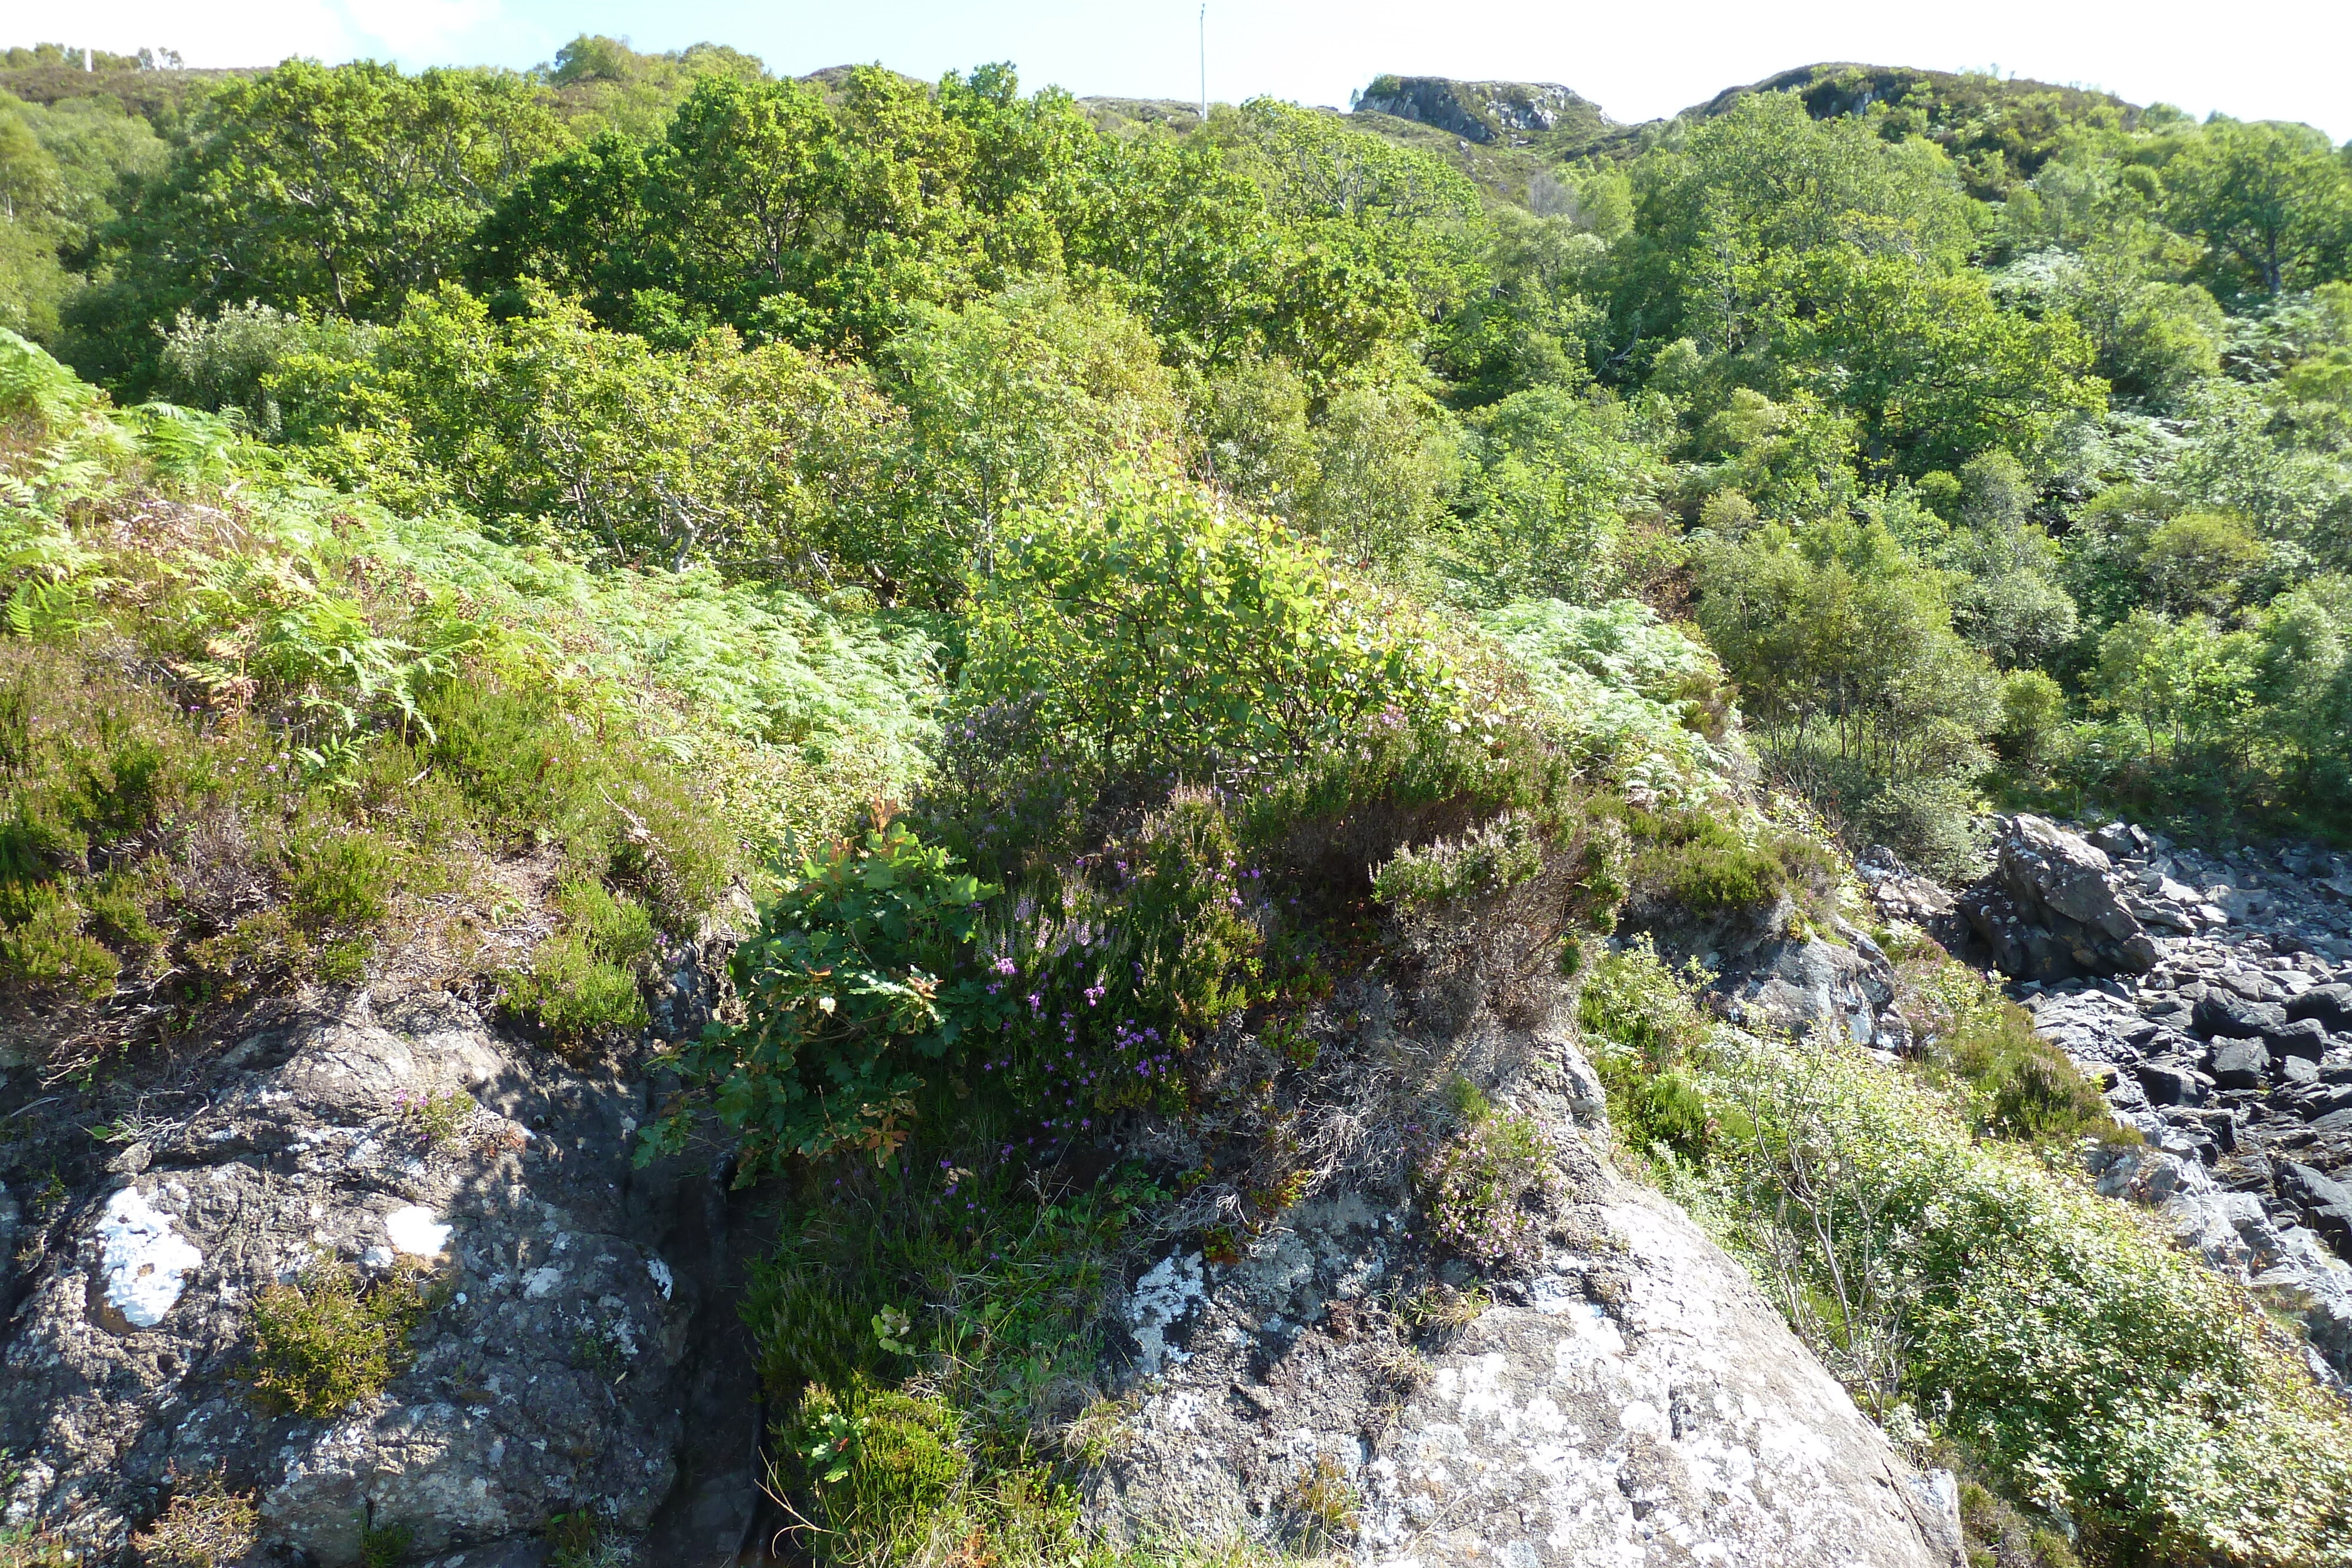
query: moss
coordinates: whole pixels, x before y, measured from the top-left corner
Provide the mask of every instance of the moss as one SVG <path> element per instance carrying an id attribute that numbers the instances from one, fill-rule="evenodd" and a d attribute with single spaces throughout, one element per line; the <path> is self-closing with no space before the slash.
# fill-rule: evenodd
<path id="1" fill-rule="evenodd" d="M 363 1534 L 361 1544 L 360 1568 L 399 1568 L 407 1560 L 414 1543 L 414 1532 L 405 1525 L 369 1528 Z"/>
<path id="2" fill-rule="evenodd" d="M 967 1480 L 971 1464 L 961 1446 L 961 1425 L 955 1411 L 941 1399 L 879 1387 L 859 1378 L 838 1393 L 823 1385 L 810 1387 L 784 1437 L 815 1503 L 820 1529 L 839 1540 L 828 1542 L 827 1555 L 839 1561 L 897 1562 Z"/>

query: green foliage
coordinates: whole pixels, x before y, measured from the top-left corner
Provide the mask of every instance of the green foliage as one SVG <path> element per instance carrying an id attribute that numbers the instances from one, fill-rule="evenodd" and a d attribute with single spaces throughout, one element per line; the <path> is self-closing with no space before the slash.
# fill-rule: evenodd
<path id="1" fill-rule="evenodd" d="M 2037 454 L 2050 444 L 2067 416 L 2104 410 L 2105 387 L 2089 375 L 2093 349 L 2071 317 L 2059 315 L 2037 321 L 2000 309 L 1981 277 L 1925 269 L 1908 256 L 1847 243 L 1788 257 L 1762 269 L 1763 289 L 1752 329 L 1794 383 L 1854 413 L 1864 454 L 1876 465 L 1910 474 L 1948 467 L 1994 447 Z"/>
<path id="2" fill-rule="evenodd" d="M 839 1394 L 820 1385 L 805 1391 L 786 1439 L 821 1511 L 812 1522 L 819 1531 L 877 1542 L 919 1530 L 966 1479 L 970 1462 L 959 1449 L 956 1414 L 945 1402 L 854 1383 Z M 898 1561 L 895 1552 L 879 1560 Z"/>
<path id="3" fill-rule="evenodd" d="M 1923 1076 L 1886 1072 L 1835 1040 L 1785 1045 L 1707 1029 L 1664 967 L 1637 955 L 1619 970 L 1604 964 L 1588 985 L 1584 1018 L 1604 1061 L 1663 1064 L 1671 1041 L 1710 1122 L 1704 1144 L 1685 1145 L 1664 1167 L 1675 1190 L 1743 1257 L 1798 1329 L 1865 1402 L 1886 1410 L 1902 1396 L 1936 1416 L 1938 1431 L 2034 1507 L 2069 1515 L 2108 1556 L 2320 1552 L 2342 1528 L 2339 1469 L 2352 1463 L 2352 1430 L 2288 1353 L 2265 1337 L 2240 1289 L 2170 1247 L 2137 1219 L 2008 1141 L 2011 1134 L 2070 1147 L 2095 1095 L 2043 1096 L 2037 1070 L 2049 1048 L 2027 1045 L 2006 1005 L 1972 976 L 1936 971 L 1913 1003 L 1939 1059 L 1979 1079 L 1958 1101 Z"/>
<path id="4" fill-rule="evenodd" d="M 1618 784 L 1678 798 L 1709 794 L 1724 769 L 1736 765 L 1741 750 L 1721 668 L 1706 645 L 1680 628 L 1664 624 L 1654 611 L 1634 600 L 1617 600 L 1591 610 L 1540 600 L 1516 601 L 1478 616 L 1475 625 L 1496 640 L 1533 698 L 1528 716 L 1552 744 Z"/>
<path id="5" fill-rule="evenodd" d="M 1705 1154 L 1710 1133 L 1710 1111 L 1686 1068 L 1687 1060 L 1706 1036 L 1688 1001 L 1690 992 L 1706 977 L 1695 966 L 1679 974 L 1660 958 L 1651 942 L 1644 936 L 1605 955 L 1592 966 L 1579 992 L 1579 1018 L 1588 1052 L 1608 1094 L 1612 1124 L 1622 1140 L 1639 1153 L 1665 1149 L 1688 1158 Z"/>
<path id="6" fill-rule="evenodd" d="M 358 1283 L 349 1267 L 329 1258 L 307 1268 L 298 1284 L 268 1284 L 256 1293 L 250 1321 L 253 1349 L 246 1374 L 258 1399 L 270 1407 L 316 1419 L 337 1416 L 381 1392 L 412 1358 L 407 1336 L 433 1306 L 425 1287 L 413 1273 L 401 1272 L 368 1286 Z"/>
<path id="7" fill-rule="evenodd" d="M 1295 1476 L 1285 1491 L 1283 1500 L 1288 1511 L 1304 1523 L 1312 1540 L 1323 1545 L 1348 1541 L 1355 1532 L 1360 1514 L 1361 1495 L 1338 1461 L 1327 1454 L 1318 1454 Z"/>
<path id="8" fill-rule="evenodd" d="M 1817 911 L 1831 893 L 1833 870 L 1828 852 L 1811 838 L 1763 824 L 1739 825 L 1711 810 L 1692 809 L 1662 814 L 1630 809 L 1626 814 L 1634 849 L 1631 868 L 1633 887 L 1661 905 L 1703 918 L 1727 912 L 1768 909 L 1786 895 L 1801 908 Z"/>
<path id="9" fill-rule="evenodd" d="M 1588 605 L 1622 594 L 1641 568 L 1636 542 L 1627 536 L 1636 519 L 1654 519 L 1667 474 L 1659 451 L 1657 424 L 1612 399 L 1590 397 L 1557 385 L 1518 392 L 1478 413 L 1472 423 L 1465 482 L 1456 502 L 1465 515 L 1440 570 L 1459 580 L 1465 596 L 1488 603 L 1520 598 L 1548 598 Z"/>
<path id="10" fill-rule="evenodd" d="M 791 594 L 696 574 L 599 572 L 547 553 L 498 543 L 454 517 L 400 517 L 287 475 L 232 439 L 195 478 L 164 478 L 142 455 L 149 427 L 118 416 L 46 354 L 0 342 L 1 395 L 50 438 L 0 528 L 23 627 L 0 640 L 0 958 L 9 980 L 61 1001 L 112 1010 L 121 996 L 199 1010 L 299 980 L 346 985 L 423 938 L 436 966 L 475 964 L 467 934 L 511 919 L 495 861 L 551 854 L 562 929 L 510 988 L 509 1000 L 562 1039 L 643 1024 L 635 970 L 649 960 L 652 931 L 689 935 L 758 847 L 840 821 L 856 800 L 903 790 L 930 732 L 931 642 L 918 631 L 842 619 Z M 240 511 L 175 510 L 166 547 L 116 528 L 123 485 L 143 481 L 201 499 L 237 484 Z M 70 643 L 99 629 L 131 659 Z"/>
<path id="11" fill-rule="evenodd" d="M 505 320 L 454 284 L 415 298 L 362 361 L 328 353 L 286 359 L 267 379 L 266 391 L 286 406 L 289 428 L 320 444 L 320 465 L 405 504 L 457 503 L 511 538 L 554 536 L 617 561 L 679 570 L 690 561 L 762 562 L 776 575 L 829 587 L 846 563 L 871 559 L 883 536 L 882 468 L 890 461 L 896 417 L 864 378 L 779 344 L 748 351 L 722 330 L 663 353 L 638 338 L 598 329 L 585 311 L 532 287 Z M 875 559 L 885 579 L 909 564 Z"/>
<path id="12" fill-rule="evenodd" d="M 1957 872 L 1967 857 L 1957 831 L 1969 802 L 1966 786 L 1988 761 L 1979 741 L 1996 722 L 1999 690 L 1986 660 L 1954 633 L 1944 578 L 1907 553 L 1884 523 L 1838 520 L 1791 531 L 1773 524 L 1701 553 L 1701 623 L 1783 768 L 1829 803 L 1879 831 L 1908 858 L 1940 875 Z"/>
<path id="13" fill-rule="evenodd" d="M 1407 846 L 1374 872 L 1371 886 L 1376 901 L 1395 906 L 1432 905 L 1493 894 L 1530 879 L 1542 869 L 1545 847 L 1530 823 L 1519 815 L 1505 814 L 1454 840 L 1440 839 L 1425 846 Z"/>
<path id="14" fill-rule="evenodd" d="M 1390 711 L 1424 723 L 1445 715 L 1448 675 L 1372 594 L 1346 580 L 1315 546 L 1261 518 L 1219 508 L 1190 486 L 1140 476 L 1122 479 L 1100 510 L 1064 509 L 1025 517 L 1024 536 L 982 588 L 970 624 L 963 686 L 972 706 L 1013 699 L 1034 703 L 1034 723 L 1069 753 L 1110 769 L 1164 769 L 1200 779 L 1219 768 L 1276 768 L 1329 747 L 1365 718 Z"/>
<path id="15" fill-rule="evenodd" d="M 2095 1086 L 2058 1048 L 2035 1034 L 2031 1016 L 1978 973 L 1933 951 L 1900 965 L 1896 1006 L 1913 1033 L 1915 1061 L 1960 1086 L 1968 1112 L 1991 1136 L 2066 1155 L 2087 1135 L 2122 1143 L 2137 1142 L 2137 1134 L 2117 1125 Z"/>
<path id="16" fill-rule="evenodd" d="M 760 931 L 738 946 L 730 966 L 749 1016 L 741 1026 L 715 1023 L 677 1055 L 688 1079 L 709 1083 L 719 1115 L 747 1134 L 746 1172 L 794 1155 L 816 1156 L 856 1146 L 887 1161 L 904 1139 L 923 1061 L 939 1062 L 958 1044 L 986 992 L 968 960 L 982 920 L 981 900 L 995 890 L 956 870 L 947 851 L 922 844 L 906 827 L 883 821 L 856 843 L 842 842 L 806 857 L 777 899 L 763 908 Z M 683 1124 L 672 1124 L 665 1143 L 683 1137 Z"/>
<path id="17" fill-rule="evenodd" d="M 394 67 L 366 61 L 330 68 L 297 58 L 253 78 L 231 78 L 206 99 L 159 178 L 142 189 L 109 242 L 119 277 L 76 306 L 86 365 L 143 381 L 155 348 L 141 335 L 191 308 L 201 317 L 245 301 L 380 321 L 396 314 L 408 295 L 456 272 L 462 243 L 505 185 L 563 143 L 563 133 L 535 89 L 509 72 L 436 69 L 405 78 Z"/>
<path id="18" fill-rule="evenodd" d="M 2318 281 L 2311 273 L 2331 262 L 2341 267 L 2347 234 L 2352 232 L 2352 176 L 2323 135 L 2305 126 L 2272 122 L 2242 123 L 2217 118 L 2164 168 L 2168 215 L 2182 232 L 2199 235 L 2212 246 L 2211 274 L 2232 290 L 2258 288 L 2274 296 L 2289 286 Z"/>
<path id="19" fill-rule="evenodd" d="M 391 1525 L 381 1527 L 370 1527 L 362 1533 L 360 1568 L 399 1568 L 409 1557 L 414 1542 L 414 1531 L 406 1525 Z"/>
<path id="20" fill-rule="evenodd" d="M 603 956 L 591 940 L 568 930 L 548 937 L 532 953 L 528 968 L 507 976 L 503 990 L 505 1006 L 532 1022 L 558 1045 L 578 1046 L 605 1035 L 640 1030 L 650 1021 L 636 973 Z"/>
<path id="21" fill-rule="evenodd" d="M 908 502 L 927 535 L 887 570 L 942 607 L 961 598 L 967 570 L 992 568 L 1007 548 L 1003 537 L 1024 508 L 1091 495 L 1104 485 L 1125 454 L 1171 437 L 1179 420 L 1172 393 L 1150 334 L 1109 298 L 1087 298 L 1058 286 L 1031 283 L 952 310 L 918 304 L 885 350 L 895 390 L 908 413 L 908 449 L 893 477 L 915 492 Z"/>

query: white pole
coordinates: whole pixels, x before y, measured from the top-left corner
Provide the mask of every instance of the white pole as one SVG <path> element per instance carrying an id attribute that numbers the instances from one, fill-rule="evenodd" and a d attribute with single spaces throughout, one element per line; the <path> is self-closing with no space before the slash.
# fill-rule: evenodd
<path id="1" fill-rule="evenodd" d="M 1200 43 L 1200 118 L 1202 125 L 1205 128 L 1207 118 L 1207 106 L 1205 80 L 1205 0 L 1200 8 L 1199 23 Z"/>

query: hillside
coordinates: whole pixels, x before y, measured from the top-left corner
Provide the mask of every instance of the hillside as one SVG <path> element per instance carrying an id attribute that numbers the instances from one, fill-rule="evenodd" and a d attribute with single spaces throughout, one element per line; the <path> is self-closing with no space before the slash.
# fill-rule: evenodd
<path id="1" fill-rule="evenodd" d="M 1761 93 L 1791 93 L 1818 119 L 1876 114 L 1882 135 L 1924 135 L 1951 154 L 1973 191 L 1992 195 L 2035 173 L 2068 136 L 2088 127 L 2131 128 L 2141 110 L 2108 94 L 2024 79 L 1826 62 L 1792 69 L 1725 91 L 1665 120 L 1620 125 L 1595 105 L 1557 84 L 1456 81 L 1434 77 L 1379 77 L 1356 97 L 1351 118 L 1370 131 L 1451 161 L 1484 189 L 1505 200 L 1526 202 L 1530 185 L 1559 165 L 1591 157 L 1631 158 L 1671 123 L 1689 124 L 1725 114 L 1742 98 Z"/>
<path id="2" fill-rule="evenodd" d="M 124 58 L 0 105 L 0 1559 L 9 1568 L 1258 1568 L 1319 1563 L 1776 1562 L 1800 1568 L 2352 1568 L 2352 158 L 2306 127 L 2186 118 L 2067 89 L 1860 66 L 1807 67 L 1633 128 L 1561 86 L 1383 77 L 1351 110 L 1076 99 L 992 63 L 926 82 L 873 65 L 783 79 L 722 43 L 655 55 L 584 35 L 535 72 L 307 62 L 197 80 Z"/>

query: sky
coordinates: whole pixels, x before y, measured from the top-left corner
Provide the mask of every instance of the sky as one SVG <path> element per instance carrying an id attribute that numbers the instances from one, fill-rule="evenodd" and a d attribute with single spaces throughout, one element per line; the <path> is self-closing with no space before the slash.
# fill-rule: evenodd
<path id="1" fill-rule="evenodd" d="M 1969 68 L 2105 89 L 2136 102 L 2168 101 L 2194 113 L 2307 120 L 2340 142 L 2352 137 L 2352 5 L 2344 0 L 2272 0 L 2231 27 L 2228 9 L 2168 0 L 1966 0 L 1937 5 L 1873 0 L 1613 0 L 1602 5 L 1578 0 L 1211 0 L 1206 17 L 1208 96 L 1225 102 L 1262 94 L 1337 107 L 1380 72 L 1562 82 L 1623 122 L 1656 118 L 1792 66 L 1837 59 L 1949 69 Z M 327 59 L 392 58 L 411 68 L 437 64 L 535 65 L 583 30 L 625 37 L 638 49 L 665 51 L 709 38 L 758 54 L 777 73 L 798 74 L 833 64 L 876 61 L 924 78 L 985 61 L 1012 59 L 1028 85 L 1059 84 L 1078 94 L 1191 99 L 1200 92 L 1199 0 L 79 0 L 69 11 L 11 0 L 0 5 L 0 45 L 50 40 L 129 52 L 141 47 L 176 47 L 192 66 L 261 65 L 298 53 Z"/>

